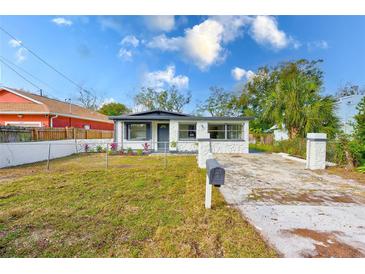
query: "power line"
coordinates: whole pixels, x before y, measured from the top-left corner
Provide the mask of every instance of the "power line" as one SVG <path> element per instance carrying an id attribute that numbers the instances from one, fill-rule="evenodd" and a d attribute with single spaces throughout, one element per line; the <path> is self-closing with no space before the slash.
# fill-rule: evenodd
<path id="1" fill-rule="evenodd" d="M 29 51 L 29 52 L 43 63 L 67 80 L 78 88 L 82 90 L 87 90 L 82 87 L 82 86 L 78 84 L 70 78 L 60 71 L 46 61 L 33 51 L 24 45 L 22 41 L 19 40 L 14 36 L 6 30 L 1 26 L 0 25 L 0 30 L 16 41 L 24 48 Z"/>
<path id="2" fill-rule="evenodd" d="M 39 86 L 35 84 L 31 81 L 22 75 L 18 72 L 5 62 L 4 61 L 0 59 L 1 64 L 2 63 L 10 69 L 20 77 L 27 82 L 36 88 L 40 91 L 42 90 Z"/>
<path id="3" fill-rule="evenodd" d="M 9 64 L 7 65 L 11 64 L 14 67 L 30 76 L 34 79 L 48 87 L 54 91 L 58 93 L 60 93 L 59 91 L 47 83 L 31 73 L 24 69 L 19 66 L 3 56 L 0 55 L 0 61 L 1 59 L 5 62 Z M 46 93 L 48 93 L 55 97 L 58 97 L 53 94 L 49 92 Z"/>

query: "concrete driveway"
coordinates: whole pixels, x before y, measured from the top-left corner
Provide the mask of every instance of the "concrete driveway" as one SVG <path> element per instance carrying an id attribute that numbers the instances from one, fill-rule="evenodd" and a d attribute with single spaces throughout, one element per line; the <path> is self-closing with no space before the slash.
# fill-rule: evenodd
<path id="1" fill-rule="evenodd" d="M 241 155 L 215 154 L 216 159 L 226 168 L 226 184 L 219 189 L 229 204 L 236 206 L 247 219 L 251 222 L 267 241 L 271 245 L 284 257 L 365 257 L 365 185 L 324 172 L 316 172 L 305 170 L 305 164 L 285 158 L 276 154 L 253 153 L 251 154 Z"/>

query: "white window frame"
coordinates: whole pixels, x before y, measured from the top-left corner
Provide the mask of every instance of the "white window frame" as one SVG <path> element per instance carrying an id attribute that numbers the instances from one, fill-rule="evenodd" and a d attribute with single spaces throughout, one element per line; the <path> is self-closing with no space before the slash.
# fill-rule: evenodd
<path id="1" fill-rule="evenodd" d="M 182 123 L 178 123 L 178 140 L 181 141 L 192 141 L 196 140 L 197 132 L 197 123 L 195 122 L 184 122 Z M 188 132 L 191 131 L 195 131 L 195 138 L 180 138 L 180 131 Z M 180 130 L 180 125 L 193 125 L 195 126 L 195 130 Z"/>
<path id="2" fill-rule="evenodd" d="M 243 124 L 237 123 L 208 123 L 208 133 L 210 133 L 209 130 L 209 126 L 213 126 L 216 125 L 216 126 L 220 126 L 224 125 L 224 130 L 216 130 L 215 132 L 221 131 L 220 132 L 224 131 L 224 138 L 220 139 L 216 139 L 210 138 L 213 140 L 217 140 L 234 141 L 243 141 L 244 139 L 244 128 Z M 235 130 L 233 131 L 240 132 L 241 136 L 241 138 L 235 139 L 228 139 L 228 126 L 231 125 L 237 125 L 241 127 L 241 130 Z"/>

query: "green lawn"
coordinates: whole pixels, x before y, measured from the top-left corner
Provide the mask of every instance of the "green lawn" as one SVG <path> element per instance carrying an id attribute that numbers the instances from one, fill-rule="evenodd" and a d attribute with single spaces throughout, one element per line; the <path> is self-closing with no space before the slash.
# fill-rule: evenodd
<path id="1" fill-rule="evenodd" d="M 45 170 L 45 163 L 0 170 L 0 257 L 273 257 L 277 254 L 266 245 L 257 232 L 240 216 L 239 212 L 226 204 L 216 188 L 213 193 L 213 209 L 205 211 L 204 204 L 205 178 L 204 171 L 197 168 L 195 156 L 171 156 L 167 158 L 167 166 L 165 170 L 163 158 L 156 156 L 109 156 L 109 168 L 105 169 L 104 155 L 94 154 L 85 156 L 73 156 L 51 162 L 50 171 Z"/>

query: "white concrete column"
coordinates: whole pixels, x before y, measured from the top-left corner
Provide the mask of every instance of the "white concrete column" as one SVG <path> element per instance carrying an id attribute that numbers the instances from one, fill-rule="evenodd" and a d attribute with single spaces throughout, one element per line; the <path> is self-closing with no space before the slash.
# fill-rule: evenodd
<path id="1" fill-rule="evenodd" d="M 243 138 L 245 142 L 244 147 L 243 153 L 249 153 L 249 121 L 245 121 L 243 125 Z"/>
<path id="2" fill-rule="evenodd" d="M 114 143 L 115 141 L 118 145 L 118 148 L 121 148 L 122 146 L 122 134 L 123 128 L 122 130 L 123 124 L 121 121 L 115 121 L 114 128 Z"/>
<path id="3" fill-rule="evenodd" d="M 197 124 L 196 133 L 196 137 L 197 139 L 206 138 L 210 138 L 210 133 L 208 136 L 208 123 L 205 121 L 198 121 Z"/>
<path id="4" fill-rule="evenodd" d="M 170 151 L 177 151 L 178 133 L 179 128 L 179 124 L 178 121 L 172 120 L 170 120 L 169 131 L 169 143 L 170 141 L 169 147 Z M 172 146 L 172 144 L 175 144 L 175 146 Z"/>
<path id="5" fill-rule="evenodd" d="M 327 135 L 324 133 L 308 133 L 307 135 L 306 156 L 306 168 L 309 169 L 313 170 L 320 169 L 325 169 L 326 165 L 326 147 Z"/>
<path id="6" fill-rule="evenodd" d="M 201 137 L 197 138 L 198 144 L 198 164 L 199 168 L 206 168 L 206 160 L 209 159 L 213 158 L 211 151 L 210 135 L 211 134 L 207 132 L 207 123 L 205 123 L 206 125 L 206 129 L 205 133 L 202 127 L 199 133 L 199 128 L 198 131 L 200 136 Z"/>

